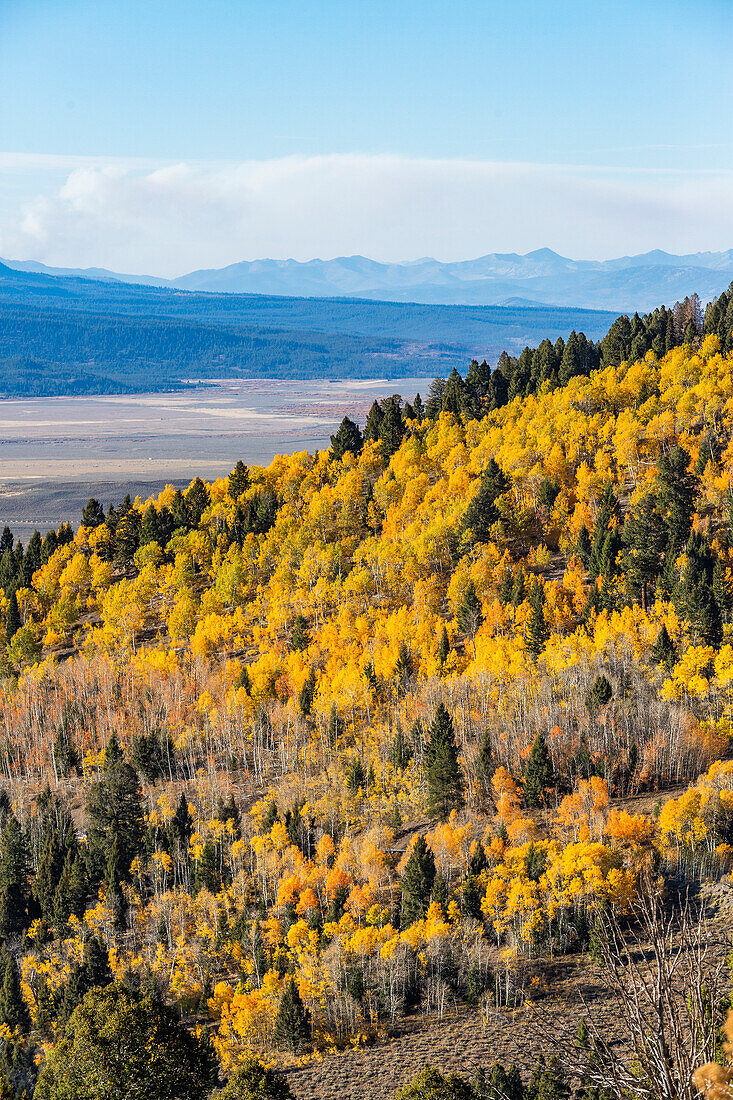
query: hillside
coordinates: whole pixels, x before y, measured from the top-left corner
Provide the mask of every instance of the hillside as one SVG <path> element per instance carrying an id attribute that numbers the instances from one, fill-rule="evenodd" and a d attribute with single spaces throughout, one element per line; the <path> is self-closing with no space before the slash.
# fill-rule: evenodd
<path id="1" fill-rule="evenodd" d="M 536 349 L 524 392 L 497 402 L 478 366 L 435 387 L 424 410 L 391 398 L 373 407 L 363 431 L 345 419 L 329 451 L 278 457 L 268 468 L 237 466 L 229 477 L 105 509 L 91 500 L 75 533 L 68 527 L 18 547 L 7 529 L 0 540 L 1 610 L 7 638 L 0 703 L 6 795 L 0 795 L 0 934 L 10 943 L 0 1021 L 17 1029 L 11 1042 L 13 1080 L 28 1080 L 87 988 L 116 976 L 132 988 L 151 988 L 210 1033 L 225 1076 L 252 1050 L 280 1059 L 297 1098 L 350 1095 L 372 1099 L 404 1080 L 420 1049 L 450 1066 L 474 1064 L 480 1026 L 528 1071 L 549 1039 L 532 1012 L 552 1012 L 576 1077 L 590 1086 L 635 1048 L 634 1013 L 622 1002 L 633 962 L 618 947 L 629 936 L 668 972 L 668 943 L 682 942 L 686 986 L 670 988 L 667 1010 L 683 1021 L 671 1059 L 683 1077 L 712 1050 L 725 1003 L 724 952 L 695 955 L 695 927 L 711 949 L 721 931 L 702 910 L 673 909 L 686 887 L 720 880 L 733 867 L 733 695 L 733 357 L 726 296 L 701 320 L 691 302 L 670 316 L 672 349 L 588 370 L 585 359 L 560 356 L 568 380 L 540 374 L 550 352 Z M 360 1055 L 348 1071 L 337 1052 L 387 1040 L 395 1063 Z M 612 1048 L 575 1041 L 582 1014 L 592 1035 L 618 1034 Z M 653 345 L 667 313 L 648 318 L 632 339 Z M 703 1017 L 685 993 L 694 980 L 709 992 Z M 520 386 L 520 360 L 502 365 L 509 388 Z M 531 1039 L 533 1054 L 507 1037 L 506 1022 Z M 655 1088 L 654 1048 L 637 1070 Z M 581 1007 L 571 989 L 581 979 L 595 994 Z M 704 1040 L 692 1050 L 683 1029 L 700 1025 Z"/>
<path id="2" fill-rule="evenodd" d="M 196 270 L 173 279 L 126 275 L 98 269 L 54 269 L 38 263 L 8 261 L 17 270 L 172 287 L 194 291 L 316 297 L 349 297 L 431 304 L 504 305 L 517 298 L 531 304 L 632 312 L 652 309 L 664 302 L 678 300 L 696 291 L 705 300 L 717 295 L 733 280 L 733 250 L 675 256 L 658 249 L 644 254 L 607 260 L 571 260 L 543 247 L 525 255 L 496 253 L 465 261 L 443 262 L 430 258 L 400 263 L 381 263 L 363 256 L 343 256 L 328 260 L 314 259 L 308 261 L 260 259 L 235 263 L 219 269 Z"/>
<path id="3" fill-rule="evenodd" d="M 497 359 L 502 350 L 519 351 L 526 343 L 567 336 L 572 329 L 583 329 L 590 338 L 601 336 L 613 318 L 607 313 L 574 309 L 480 308 L 402 304 L 356 300 L 295 298 L 196 293 L 15 270 L 0 265 L 0 385 L 5 396 L 140 392 L 181 388 L 190 379 L 230 378 L 398 377 L 446 374 L 474 357 Z"/>

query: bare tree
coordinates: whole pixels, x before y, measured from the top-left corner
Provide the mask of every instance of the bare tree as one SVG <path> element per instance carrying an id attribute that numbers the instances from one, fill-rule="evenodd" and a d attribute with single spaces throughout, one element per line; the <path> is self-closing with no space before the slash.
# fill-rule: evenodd
<path id="1" fill-rule="evenodd" d="M 698 1091 L 692 1079 L 696 1067 L 715 1060 L 719 1024 L 719 1006 L 729 984 L 726 969 L 726 945 L 714 922 L 707 918 L 700 903 L 686 895 L 676 907 L 665 904 L 656 882 L 649 881 L 625 918 L 614 912 L 599 917 L 598 956 L 601 982 L 608 991 L 601 1004 L 584 1002 L 585 1033 L 581 1039 L 571 1035 L 572 1025 L 553 1024 L 553 1038 L 561 1064 L 572 1076 L 615 1097 L 638 1097 L 653 1100 L 695 1100 Z"/>

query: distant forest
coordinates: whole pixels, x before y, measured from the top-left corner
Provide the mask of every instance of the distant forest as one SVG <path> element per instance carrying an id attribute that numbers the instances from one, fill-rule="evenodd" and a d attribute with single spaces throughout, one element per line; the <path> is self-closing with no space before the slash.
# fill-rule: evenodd
<path id="1" fill-rule="evenodd" d="M 528 339 L 550 336 L 554 342 L 573 328 L 583 328 L 591 338 L 599 338 L 614 316 L 601 311 L 521 308 L 431 306 L 338 299 L 299 299 L 251 295 L 199 294 L 13 271 L 0 265 L 0 394 L 11 397 L 74 394 L 147 392 L 182 388 L 187 379 L 227 378 L 400 377 L 445 374 L 476 356 L 495 361 L 503 349 L 518 352 Z"/>

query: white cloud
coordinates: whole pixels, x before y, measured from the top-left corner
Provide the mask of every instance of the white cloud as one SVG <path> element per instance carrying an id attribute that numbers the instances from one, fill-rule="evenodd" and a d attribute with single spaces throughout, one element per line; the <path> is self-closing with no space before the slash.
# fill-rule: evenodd
<path id="1" fill-rule="evenodd" d="M 27 158 L 0 153 L 0 185 L 19 169 L 34 181 L 33 198 L 13 187 L 0 212 L 0 255 L 15 259 L 33 259 L 60 266 L 104 266 L 115 270 L 174 276 L 198 267 L 217 267 L 244 259 L 267 257 L 306 259 L 358 253 L 387 261 L 431 255 L 444 260 L 469 258 L 491 251 L 527 251 L 544 245 L 576 258 L 603 258 L 660 247 L 675 252 L 724 249 L 733 245 L 732 172 L 687 173 L 449 160 L 412 159 L 388 155 L 338 155 L 217 164 L 129 162 L 118 158 Z"/>

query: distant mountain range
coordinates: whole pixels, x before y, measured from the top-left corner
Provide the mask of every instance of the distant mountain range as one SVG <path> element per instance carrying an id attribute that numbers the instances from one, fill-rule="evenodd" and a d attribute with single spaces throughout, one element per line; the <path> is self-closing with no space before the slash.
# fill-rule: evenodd
<path id="1" fill-rule="evenodd" d="M 473 260 L 445 263 L 429 258 L 409 262 L 385 264 L 360 256 L 306 261 L 261 259 L 236 263 L 220 269 L 198 270 L 171 280 L 156 277 L 120 274 L 102 269 L 59 269 L 32 262 L 3 261 L 7 266 L 22 271 L 204 292 L 273 295 L 321 298 L 326 297 L 355 298 L 423 304 L 496 305 L 515 307 L 556 306 L 610 310 L 615 312 L 646 311 L 697 292 L 704 301 L 717 295 L 733 281 L 733 250 L 676 255 L 657 250 L 635 256 L 602 261 L 573 261 L 546 248 L 525 254 L 490 254 Z"/>
<path id="2" fill-rule="evenodd" d="M 0 263 L 0 397 L 42 394 L 120 393 L 182 388 L 190 380 L 225 378 L 387 378 L 447 376 L 454 366 L 464 371 L 473 357 L 495 362 L 502 350 L 518 353 L 524 345 L 567 336 L 572 329 L 583 330 L 589 338 L 600 339 L 616 316 L 613 312 L 533 305 L 495 306 L 420 304 L 349 297 L 319 297 L 201 292 L 123 282 L 105 273 L 59 273 L 13 268 Z"/>

